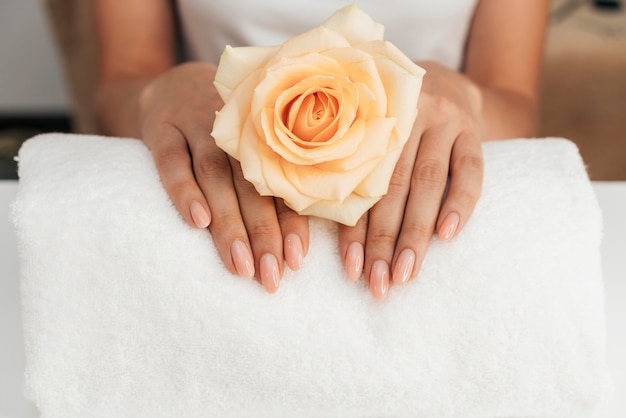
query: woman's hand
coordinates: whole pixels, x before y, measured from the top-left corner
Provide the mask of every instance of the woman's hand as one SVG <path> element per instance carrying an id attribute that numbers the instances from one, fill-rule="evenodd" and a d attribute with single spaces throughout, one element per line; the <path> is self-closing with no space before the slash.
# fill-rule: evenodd
<path id="1" fill-rule="evenodd" d="M 245 277 L 256 277 L 270 294 L 276 291 L 283 273 L 283 261 L 293 270 L 299 269 L 308 248 L 308 220 L 296 214 L 277 199 L 260 196 L 251 184 L 244 179 L 238 162 L 230 158 L 216 146 L 211 134 L 215 113 L 223 104 L 213 84 L 216 67 L 205 63 L 188 63 L 173 68 L 163 74 L 145 88 L 139 97 L 139 114 L 142 138 L 152 152 L 163 183 L 174 204 L 187 223 L 198 228 L 209 228 L 221 258 L 230 271 Z"/>
<path id="2" fill-rule="evenodd" d="M 356 281 L 363 273 L 373 295 L 377 299 L 384 298 L 392 282 L 396 284 L 406 283 L 417 275 L 434 232 L 443 240 L 450 240 L 461 230 L 472 213 L 481 191 L 483 170 L 481 141 L 483 137 L 481 123 L 481 91 L 465 76 L 433 62 L 418 63 L 427 70 L 423 83 L 418 106 L 418 115 L 410 137 L 396 166 L 387 194 L 353 227 L 340 226 L 339 233 L 340 252 L 349 278 Z M 449 175 L 449 186 L 446 197 L 442 203 Z"/>

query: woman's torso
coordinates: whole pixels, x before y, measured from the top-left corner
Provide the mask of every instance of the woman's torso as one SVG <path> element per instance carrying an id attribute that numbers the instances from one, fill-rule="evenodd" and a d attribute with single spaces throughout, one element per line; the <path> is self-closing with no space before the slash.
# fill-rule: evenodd
<path id="1" fill-rule="evenodd" d="M 191 58 L 216 63 L 225 46 L 264 45 L 276 45 L 297 34 L 319 25 L 336 10 L 349 3 L 344 1 L 328 0 L 267 0 L 260 2 L 249 0 L 177 0 L 187 51 Z M 385 27 L 385 39 L 392 42 L 413 60 L 435 60 L 451 68 L 460 69 L 467 35 L 477 0 L 359 0 L 356 5 Z"/>

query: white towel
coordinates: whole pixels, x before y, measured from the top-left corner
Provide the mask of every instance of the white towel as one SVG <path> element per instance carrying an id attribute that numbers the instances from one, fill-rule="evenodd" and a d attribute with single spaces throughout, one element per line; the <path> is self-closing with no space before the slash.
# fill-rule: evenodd
<path id="1" fill-rule="evenodd" d="M 606 363 L 603 292 L 600 263 L 601 214 L 578 151 L 572 143 L 560 139 L 518 140 L 484 144 L 485 164 L 484 191 L 473 216 L 456 239 L 446 243 L 433 239 L 418 279 L 405 286 L 394 286 L 385 301 L 375 301 L 362 283 L 348 282 L 340 265 L 334 225 L 324 221 L 311 221 L 311 249 L 300 272 L 286 273 L 277 294 L 269 295 L 254 281 L 232 276 L 221 264 L 208 231 L 189 228 L 178 214 L 161 185 L 149 151 L 137 140 L 48 134 L 29 140 L 19 153 L 20 185 L 13 212 L 19 246 L 26 357 L 26 392 L 46 418 L 101 417 L 410 417 L 589 416 L 605 398 L 610 386 Z"/>

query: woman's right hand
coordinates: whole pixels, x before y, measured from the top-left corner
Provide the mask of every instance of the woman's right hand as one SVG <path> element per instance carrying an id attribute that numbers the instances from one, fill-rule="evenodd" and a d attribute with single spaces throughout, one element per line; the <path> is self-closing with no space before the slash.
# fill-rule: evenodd
<path id="1" fill-rule="evenodd" d="M 175 67 L 164 73 L 144 88 L 139 98 L 139 113 L 142 139 L 152 152 L 162 181 L 175 206 L 187 223 L 198 228 L 209 228 L 220 256 L 228 270 L 245 277 L 256 277 L 270 294 L 276 291 L 283 273 L 284 260 L 292 270 L 298 269 L 308 249 L 308 225 L 306 217 L 300 216 L 286 207 L 282 201 L 268 196 L 261 196 L 243 176 L 239 163 L 217 147 L 211 135 L 215 113 L 224 105 L 213 84 L 216 67 L 206 63 L 187 63 Z"/>

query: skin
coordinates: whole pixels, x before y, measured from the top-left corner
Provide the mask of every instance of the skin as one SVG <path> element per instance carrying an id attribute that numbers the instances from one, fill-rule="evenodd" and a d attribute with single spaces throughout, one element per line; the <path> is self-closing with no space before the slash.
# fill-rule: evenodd
<path id="1" fill-rule="evenodd" d="M 483 174 L 481 141 L 535 135 L 539 77 L 549 10 L 549 0 L 479 0 L 469 34 L 462 72 L 453 71 L 435 62 L 417 62 L 427 70 L 419 102 L 419 115 L 393 175 L 388 193 L 353 227 L 339 226 L 339 249 L 349 278 L 356 280 L 363 276 L 376 299 L 384 298 L 392 284 L 406 283 L 416 277 L 433 234 L 444 240 L 452 239 L 463 227 L 471 215 L 480 194 Z M 212 116 L 223 104 L 213 86 L 215 65 L 197 62 L 175 65 L 175 24 L 170 0 L 95 0 L 94 5 L 100 52 L 100 70 L 97 99 L 98 116 L 102 132 L 109 135 L 141 138 L 151 150 L 164 185 L 181 215 L 192 227 L 209 228 L 222 259 L 230 271 L 246 277 L 256 277 L 270 294 L 277 290 L 286 263 L 293 271 L 299 268 L 308 249 L 308 220 L 286 208 L 280 199 L 260 196 L 242 176 L 239 164 L 218 149 L 210 135 L 213 122 Z M 448 196 L 441 203 L 449 175 Z"/>

